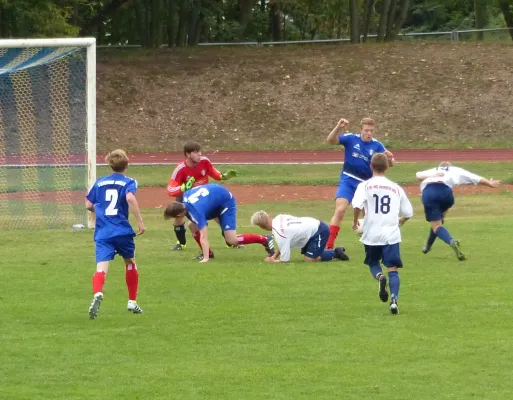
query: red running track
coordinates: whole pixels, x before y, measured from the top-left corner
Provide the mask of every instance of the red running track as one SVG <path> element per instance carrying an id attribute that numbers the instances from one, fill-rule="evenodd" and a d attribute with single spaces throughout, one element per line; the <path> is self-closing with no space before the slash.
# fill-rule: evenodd
<path id="1" fill-rule="evenodd" d="M 233 152 L 228 151 L 208 152 L 203 153 L 214 163 L 227 163 L 240 164 L 249 163 L 253 164 L 258 163 L 331 163 L 342 162 L 344 158 L 344 152 L 339 150 L 314 151 L 302 150 L 295 151 L 253 151 L 247 152 L 243 151 Z M 394 156 L 397 162 L 404 162 L 431 161 L 435 162 L 448 161 L 458 162 L 467 161 L 513 161 L 513 149 L 475 149 L 453 150 L 433 150 L 393 150 Z M 184 160 L 183 153 L 177 152 L 169 153 L 129 153 L 130 163 L 166 163 L 175 164 Z M 104 162 L 104 154 L 97 159 L 99 163 Z"/>
<path id="2" fill-rule="evenodd" d="M 345 157 L 342 150 L 320 150 L 316 151 L 304 150 L 292 150 L 290 151 L 220 151 L 203 153 L 214 163 L 242 164 L 295 163 L 341 163 Z M 431 162 L 451 161 L 455 162 L 470 161 L 513 161 L 513 149 L 485 149 L 439 150 L 434 149 L 424 150 L 416 150 L 412 149 L 404 150 L 393 150 L 396 162 L 415 162 L 422 161 Z M 14 156 L 0 157 L 0 165 L 9 165 L 58 164 L 83 164 L 85 160 L 85 154 L 72 154 L 67 156 L 38 156 L 24 157 Z M 179 152 L 156 153 L 129 153 L 130 164 L 176 164 L 184 160 L 183 153 Z M 100 153 L 97 158 L 97 164 L 104 164 L 105 153 Z"/>

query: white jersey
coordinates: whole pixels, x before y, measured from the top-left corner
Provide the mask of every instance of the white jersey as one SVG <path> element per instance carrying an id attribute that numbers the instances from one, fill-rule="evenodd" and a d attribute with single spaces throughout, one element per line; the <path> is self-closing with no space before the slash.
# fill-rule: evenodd
<path id="1" fill-rule="evenodd" d="M 459 167 L 449 166 L 447 167 L 439 167 L 431 169 L 425 171 L 417 172 L 417 177 L 426 175 L 431 176 L 421 181 L 421 191 L 423 191 L 426 186 L 431 183 L 442 183 L 452 188 L 459 185 L 466 184 L 478 184 L 482 178 L 479 176 Z"/>
<path id="2" fill-rule="evenodd" d="M 355 193 L 352 203 L 353 208 L 365 209 L 365 216 L 363 226 L 363 234 L 360 241 L 367 245 L 383 245 L 399 243 L 401 240 L 401 235 L 399 225 L 399 217 L 411 218 L 413 215 L 413 208 L 403 189 L 397 184 L 382 176 L 377 176 L 359 184 Z"/>
<path id="3" fill-rule="evenodd" d="M 272 229 L 275 242 L 280 252 L 280 261 L 286 262 L 290 260 L 290 254 L 291 248 L 302 248 L 319 229 L 320 221 L 316 219 L 308 217 L 299 217 L 283 214 L 279 214 L 272 220 Z"/>

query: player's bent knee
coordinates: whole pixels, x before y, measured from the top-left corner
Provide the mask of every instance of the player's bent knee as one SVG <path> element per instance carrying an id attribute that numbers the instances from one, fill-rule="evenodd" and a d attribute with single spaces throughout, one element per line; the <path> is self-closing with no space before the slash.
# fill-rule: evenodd
<path id="1" fill-rule="evenodd" d="M 181 226 L 185 224 L 185 219 L 182 217 L 176 217 L 173 222 L 173 225 L 176 227 Z"/>
<path id="2" fill-rule="evenodd" d="M 307 262 L 316 262 L 320 261 L 320 258 L 316 259 L 305 256 L 304 257 L 304 261 Z"/>
<path id="3" fill-rule="evenodd" d="M 238 240 L 237 235 L 235 230 L 231 230 L 227 231 L 224 231 L 224 238 L 226 242 L 230 245 L 234 246 L 238 244 Z"/>
<path id="4" fill-rule="evenodd" d="M 398 267 L 394 266 L 392 267 L 387 267 L 388 272 L 395 272 L 393 271 L 397 272 L 398 271 Z"/>

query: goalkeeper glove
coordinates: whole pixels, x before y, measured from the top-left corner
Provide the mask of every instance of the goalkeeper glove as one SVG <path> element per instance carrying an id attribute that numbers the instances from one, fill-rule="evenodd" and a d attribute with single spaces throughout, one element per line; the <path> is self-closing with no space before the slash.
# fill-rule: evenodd
<path id="1" fill-rule="evenodd" d="M 190 177 L 187 181 L 187 182 L 182 184 L 180 187 L 181 191 L 184 192 L 192 188 L 195 181 L 195 179 L 194 177 Z"/>
<path id="2" fill-rule="evenodd" d="M 227 180 L 229 179 L 238 176 L 237 171 L 233 170 L 229 170 L 221 175 L 221 180 Z"/>

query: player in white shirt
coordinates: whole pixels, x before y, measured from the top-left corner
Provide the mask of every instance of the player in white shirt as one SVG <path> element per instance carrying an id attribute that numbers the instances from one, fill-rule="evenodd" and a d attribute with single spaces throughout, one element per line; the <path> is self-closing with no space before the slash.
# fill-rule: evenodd
<path id="1" fill-rule="evenodd" d="M 467 259 L 461 251 L 459 241 L 454 239 L 443 225 L 446 213 L 454 204 L 453 187 L 465 184 L 478 184 L 496 188 L 500 186 L 500 181 L 491 179 L 485 179 L 462 168 L 452 166 L 450 162 L 442 162 L 438 167 L 416 173 L 417 179 L 421 181 L 422 202 L 424 206 L 426 220 L 431 223 L 431 227 L 426 245 L 422 250 L 425 255 L 429 252 L 437 237 L 452 247 L 459 261 Z"/>
<path id="2" fill-rule="evenodd" d="M 363 234 L 360 240 L 364 245 L 366 257 L 364 262 L 369 268 L 372 275 L 378 282 L 378 294 L 381 302 L 387 302 L 389 297 L 386 287 L 387 279 L 382 271 L 381 262 L 387 267 L 391 301 L 389 309 L 392 314 L 398 314 L 398 298 L 400 286 L 400 278 L 397 269 L 403 267 L 400 252 L 401 233 L 399 227 L 413 216 L 413 208 L 403 189 L 397 184 L 385 177 L 385 173 L 389 166 L 388 160 L 385 154 L 377 153 L 371 157 L 371 168 L 373 172 L 373 177 L 366 181 L 359 184 L 356 190 L 352 203 L 354 214 L 353 229 L 356 230 L 359 226 L 358 219 L 362 210 L 366 210 L 363 225 Z"/>
<path id="3" fill-rule="evenodd" d="M 251 218 L 251 224 L 258 226 L 265 230 L 272 231 L 277 248 L 274 255 L 264 258 L 268 262 L 290 262 L 291 248 L 299 248 L 304 256 L 304 260 L 308 262 L 329 261 L 336 259 L 347 261 L 349 259 L 343 247 L 338 247 L 333 250 L 325 250 L 326 244 L 330 235 L 330 231 L 327 224 L 317 219 L 308 217 L 297 217 L 285 214 L 280 214 L 273 218 L 266 211 L 257 211 Z"/>

